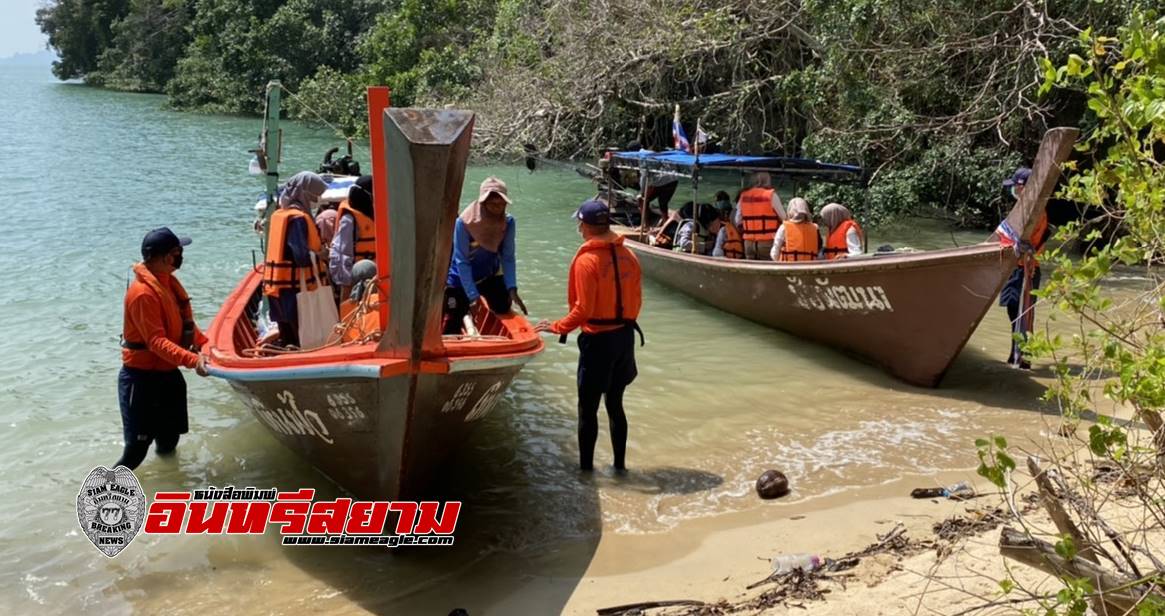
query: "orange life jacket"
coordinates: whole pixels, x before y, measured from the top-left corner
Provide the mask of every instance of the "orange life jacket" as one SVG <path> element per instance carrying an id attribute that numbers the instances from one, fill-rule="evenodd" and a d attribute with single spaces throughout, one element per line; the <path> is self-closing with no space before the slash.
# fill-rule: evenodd
<path id="1" fill-rule="evenodd" d="M 573 307 L 578 300 L 575 283 L 595 287 L 586 293 L 594 298 L 594 306 L 590 317 L 581 326 L 584 333 L 593 334 L 617 330 L 629 326 L 639 332 L 641 340 L 643 336 L 637 321 L 642 304 L 641 271 L 638 259 L 624 244 L 621 237 L 612 242 L 589 240 L 582 245 L 572 262 L 568 278 L 568 303 Z M 583 275 L 584 270 L 597 272 L 597 275 Z M 560 342 L 565 342 L 565 334 L 560 337 Z"/>
<path id="2" fill-rule="evenodd" d="M 744 259 L 744 247 L 743 240 L 740 230 L 732 223 L 726 221 L 722 223 L 726 233 L 725 241 L 722 247 L 726 258 L 731 259 Z"/>
<path id="3" fill-rule="evenodd" d="M 270 296 L 278 296 L 282 290 L 299 288 L 300 273 L 304 276 L 306 290 L 314 290 L 317 286 L 316 281 L 327 284 L 327 264 L 318 258 L 322 246 L 318 231 L 312 218 L 300 210 L 293 208 L 281 208 L 271 215 L 263 279 L 263 294 Z M 301 218 L 306 224 L 309 250 L 316 255 L 316 277 L 312 276 L 309 268 L 296 266 L 289 255 L 285 254 L 286 233 L 291 221 L 296 218 Z"/>
<path id="4" fill-rule="evenodd" d="M 350 214 L 356 224 L 354 232 L 354 257 L 353 262 L 365 259 L 374 261 L 376 256 L 375 235 L 375 224 L 374 219 L 365 215 L 348 204 L 350 203 L 346 200 L 341 203 L 337 211 L 337 233 L 339 222 L 345 214 Z"/>
<path id="5" fill-rule="evenodd" d="M 127 308 L 132 298 L 144 294 L 151 294 L 155 296 L 162 308 L 162 320 L 167 338 L 184 349 L 189 349 L 195 342 L 196 328 L 189 296 L 176 277 L 169 275 L 169 284 L 166 288 L 141 262 L 133 266 L 136 278 L 127 291 L 125 300 Z M 163 364 L 172 370 L 173 366 L 149 350 L 145 332 L 139 332 L 126 317 L 123 321 L 123 330 L 121 343 L 123 364 L 132 367 L 146 369 L 160 369 Z"/>
<path id="6" fill-rule="evenodd" d="M 781 223 L 779 216 L 772 208 L 772 197 L 774 190 L 770 188 L 755 187 L 746 190 L 740 195 L 741 221 L 741 230 L 744 241 L 763 242 L 772 242 L 775 234 Z"/>
<path id="7" fill-rule="evenodd" d="M 848 219 L 839 224 L 829 235 L 824 251 L 826 260 L 831 260 L 845 258 L 848 254 L 848 248 L 847 235 L 850 228 L 856 229 L 860 238 L 864 232 L 859 225 L 853 219 Z"/>
<path id="8" fill-rule="evenodd" d="M 816 224 L 809 222 L 796 223 L 790 220 L 783 223 L 785 231 L 785 242 L 781 249 L 779 261 L 810 261 L 816 259 L 819 251 L 819 242 L 818 229 Z"/>

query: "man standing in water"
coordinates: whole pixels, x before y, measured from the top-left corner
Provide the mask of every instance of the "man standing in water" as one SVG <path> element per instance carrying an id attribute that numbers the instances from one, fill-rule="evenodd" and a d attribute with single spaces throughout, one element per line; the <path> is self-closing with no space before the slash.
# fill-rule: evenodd
<path id="1" fill-rule="evenodd" d="M 575 215 L 584 242 L 574 257 L 569 271 L 568 286 L 569 314 L 554 323 L 544 320 L 536 324 L 536 332 L 548 331 L 559 334 L 563 343 L 568 333 L 581 327 L 578 343 L 580 354 L 577 372 L 578 404 L 578 437 L 581 471 L 593 471 L 593 456 L 598 434 L 597 414 L 600 400 L 604 398 L 608 416 L 616 471 L 624 471 L 627 434 L 627 422 L 622 403 L 625 389 L 638 376 L 634 353 L 635 333 L 639 334 L 642 343 L 642 333 L 636 321 L 641 307 L 641 270 L 636 256 L 623 245 L 624 239 L 610 230 L 610 214 L 607 205 L 595 200 L 583 202 Z"/>
<path id="2" fill-rule="evenodd" d="M 1019 242 L 1015 247 L 1019 262 L 1000 292 L 1000 305 L 1005 307 L 1012 325 L 1012 342 L 1008 362 L 1010 366 L 1024 370 L 1030 370 L 1030 363 L 1022 354 L 1021 341 L 1026 341 L 1034 322 L 1034 310 L 1035 298 L 1031 292 L 1040 288 L 1041 272 L 1036 255 L 1041 252 L 1049 236 L 1047 212 L 1045 208 L 1029 237 Z M 1018 201 L 1032 172 L 1029 168 L 1019 167 L 1011 178 L 1003 182 L 1003 186 L 1009 190 L 1011 196 Z M 1001 232 L 1004 242 L 1016 243 Z"/>
<path id="3" fill-rule="evenodd" d="M 119 374 L 118 391 L 125 443 L 123 454 L 114 466 L 122 465 L 134 470 L 143 460 L 151 442 L 156 441 L 156 452 L 161 456 L 175 451 L 180 435 L 188 432 L 186 385 L 178 366 L 194 369 L 199 376 L 208 376 L 205 358 L 197 354 L 207 340 L 194 321 L 189 297 L 173 273 L 181 267 L 183 260 L 183 247 L 190 244 L 190 238 L 178 238 L 169 228 L 159 228 L 148 233 L 143 240 L 141 250 L 143 261 L 134 265 L 135 280 L 130 285 L 125 296 L 122 347 L 123 366 Z"/>

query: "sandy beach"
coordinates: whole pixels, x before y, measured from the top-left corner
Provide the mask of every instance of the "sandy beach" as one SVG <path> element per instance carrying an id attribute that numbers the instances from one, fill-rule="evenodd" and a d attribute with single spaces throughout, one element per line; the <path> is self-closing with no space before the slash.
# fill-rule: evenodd
<path id="1" fill-rule="evenodd" d="M 594 614 L 597 609 L 645 601 L 696 600 L 713 603 L 722 599 L 734 602 L 758 595 L 764 588 L 748 591 L 746 587 L 767 577 L 770 569 L 768 559 L 779 554 L 810 553 L 832 558 L 870 546 L 899 523 L 905 527 L 907 537 L 914 540 L 933 540 L 933 524 L 958 516 L 978 517 L 977 513 L 1000 505 L 994 492 L 966 502 L 909 498 L 909 489 L 925 484 L 914 478 L 878 487 L 861 494 L 847 494 L 792 506 L 775 503 L 759 512 L 699 520 L 665 536 L 606 536 L 600 542 L 591 566 L 563 609 L 568 614 Z M 822 601 L 791 601 L 789 607 L 764 609 L 761 613 L 864 614 L 952 614 L 1000 597 L 998 581 L 1005 576 L 1004 562 L 997 551 L 998 528 L 953 542 L 941 563 L 935 548 L 901 560 L 887 554 L 864 558 L 846 582 L 826 582 L 827 598 Z M 1047 577 L 1014 566 L 1031 589 Z M 935 478 L 939 482 L 965 480 L 971 473 L 949 473 Z"/>

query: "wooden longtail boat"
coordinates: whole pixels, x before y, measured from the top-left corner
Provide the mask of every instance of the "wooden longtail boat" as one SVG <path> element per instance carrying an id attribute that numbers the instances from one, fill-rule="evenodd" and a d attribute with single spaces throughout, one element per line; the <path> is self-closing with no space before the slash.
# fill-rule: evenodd
<path id="1" fill-rule="evenodd" d="M 442 298 L 474 118 L 468 111 L 389 109 L 387 89 L 369 90 L 369 109 L 378 230 L 377 271 L 390 273 L 379 280 L 379 297 L 388 297 L 379 309 L 379 340 L 364 340 L 295 353 L 264 357 L 247 351 L 256 346 L 262 276 L 261 267 L 249 272 L 224 303 L 209 332 L 211 374 L 226 379 L 256 418 L 279 440 L 340 485 L 362 498 L 391 499 L 422 494 L 434 469 L 494 407 L 520 369 L 544 347 L 530 324 L 520 315 L 495 316 L 487 312 L 474 315 L 479 336 L 441 336 Z M 266 146 L 278 153 L 278 133 L 269 117 Z"/>
<path id="2" fill-rule="evenodd" d="M 959 248 L 912 253 L 873 255 L 830 261 L 782 263 L 732 260 L 685 254 L 656 248 L 645 243 L 640 229 L 622 228 L 617 230 L 628 238 L 626 244 L 638 257 L 644 274 L 704 302 L 741 317 L 869 359 L 896 377 L 914 385 L 936 387 L 996 298 L 1000 289 L 1018 262 L 1013 247 L 1001 244 L 997 233 L 981 244 Z M 1027 237 L 1038 220 L 1058 181 L 1060 165 L 1068 156 L 1078 133 L 1074 128 L 1056 128 L 1045 135 L 1025 189 L 1006 221 L 1023 237 Z"/>

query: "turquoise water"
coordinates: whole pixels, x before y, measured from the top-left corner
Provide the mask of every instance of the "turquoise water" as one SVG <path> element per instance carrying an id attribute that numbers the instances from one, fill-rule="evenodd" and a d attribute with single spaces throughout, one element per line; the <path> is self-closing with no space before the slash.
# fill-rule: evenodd
<path id="1" fill-rule="evenodd" d="M 472 613 L 504 612 L 507 599 L 541 578 L 547 614 L 556 612 L 585 569 L 599 536 L 669 532 L 688 520 L 759 508 L 750 486 L 764 468 L 782 468 L 792 477 L 795 502 L 973 464 L 972 438 L 989 432 L 1038 427 L 1036 382 L 1001 365 L 1009 340 L 1002 310 L 993 309 L 939 391 L 916 390 L 837 353 L 737 319 L 647 282 L 643 318 L 649 344 L 638 351 L 641 376 L 626 397 L 631 426 L 630 476 L 580 479 L 574 470 L 574 347 L 553 344 L 525 370 L 465 448 L 457 453 L 438 490 L 466 501 L 456 549 L 399 555 L 361 549 L 282 549 L 275 538 L 139 537 L 119 558 L 107 560 L 79 532 L 73 503 L 81 480 L 94 465 L 114 463 L 122 445 L 115 387 L 122 295 L 144 231 L 164 225 L 195 238 L 179 276 L 193 297 L 196 316 L 204 327 L 252 261 L 251 208 L 262 185 L 245 170 L 261 124 L 254 119 L 167 112 L 162 97 L 115 93 L 54 81 L 46 69 L 0 68 L 0 184 L 8 193 L 4 240 L 0 247 L 0 382 L 0 462 L 5 468 L 0 506 L 0 602 L 8 612 L 204 612 L 224 609 L 358 611 L 470 608 Z M 339 491 L 279 444 L 237 402 L 224 382 L 188 375 L 191 428 L 174 459 L 148 458 L 137 474 L 148 492 L 210 485 L 314 487 L 327 496 Z M 534 319 L 562 316 L 567 265 L 579 242 L 568 214 L 592 191 L 589 183 L 568 170 L 502 166 L 470 168 L 467 187 L 494 173 L 509 183 L 517 205 L 520 288 Z M 285 131 L 285 170 L 313 169 L 326 149 L 340 142 L 327 132 L 289 124 Z M 888 242 L 925 248 L 977 241 L 983 233 L 953 233 L 919 223 L 908 230 L 872 231 L 870 245 Z M 596 462 L 610 461 L 604 426 Z"/>

